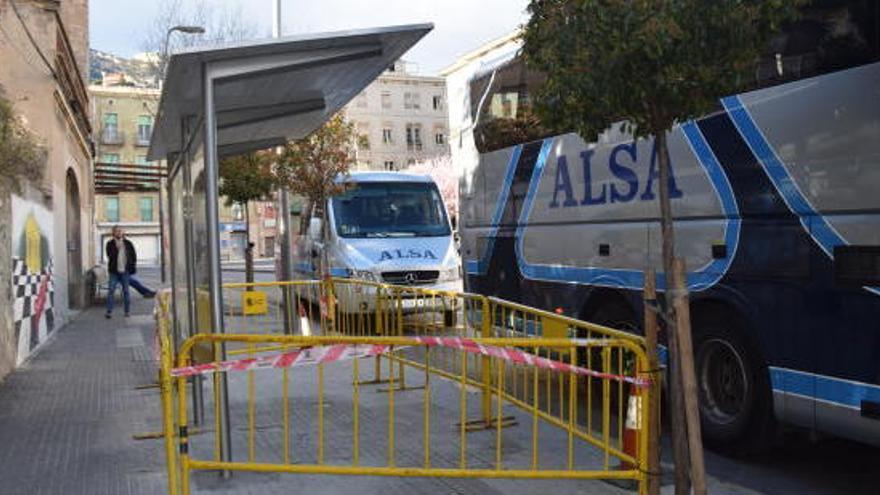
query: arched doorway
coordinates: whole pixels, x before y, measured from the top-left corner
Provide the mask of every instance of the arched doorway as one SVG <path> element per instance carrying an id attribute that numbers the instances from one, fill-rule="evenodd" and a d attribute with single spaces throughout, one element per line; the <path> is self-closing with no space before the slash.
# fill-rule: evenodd
<path id="1" fill-rule="evenodd" d="M 84 306 L 82 255 L 81 228 L 81 208 L 79 188 L 75 173 L 72 169 L 68 169 L 66 176 L 66 209 L 67 213 L 66 232 L 68 279 L 68 299 L 70 308 L 80 308 Z"/>

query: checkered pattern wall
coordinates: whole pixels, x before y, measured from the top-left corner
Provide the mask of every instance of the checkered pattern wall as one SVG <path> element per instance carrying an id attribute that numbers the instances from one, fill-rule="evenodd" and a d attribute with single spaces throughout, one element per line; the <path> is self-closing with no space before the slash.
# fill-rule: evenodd
<path id="1" fill-rule="evenodd" d="M 54 329 L 54 288 L 53 269 L 51 259 L 39 273 L 29 271 L 23 258 L 13 258 L 13 265 L 12 284 L 14 296 L 14 327 L 16 340 L 19 344 L 19 349 L 23 349 L 21 339 L 27 338 L 26 350 L 31 351 L 49 335 Z"/>

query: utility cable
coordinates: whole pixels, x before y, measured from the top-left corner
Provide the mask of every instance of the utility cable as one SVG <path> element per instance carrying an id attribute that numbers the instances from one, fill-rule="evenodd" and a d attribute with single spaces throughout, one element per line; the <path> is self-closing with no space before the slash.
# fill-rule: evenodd
<path id="1" fill-rule="evenodd" d="M 36 51 L 51 74 L 53 78 L 57 81 L 60 79 L 54 69 L 37 43 L 24 20 L 19 11 L 16 5 L 16 0 L 10 0 L 9 2 L 15 15 L 21 24 L 31 44 Z"/>

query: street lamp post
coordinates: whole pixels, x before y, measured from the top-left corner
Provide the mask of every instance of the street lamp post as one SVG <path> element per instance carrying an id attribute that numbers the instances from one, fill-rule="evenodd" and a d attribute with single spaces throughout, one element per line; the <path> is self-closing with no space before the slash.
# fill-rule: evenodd
<path id="1" fill-rule="evenodd" d="M 160 279 L 163 284 L 166 282 L 166 250 L 165 242 L 166 238 L 165 233 L 164 211 L 162 197 L 162 193 L 166 186 L 164 177 L 159 179 L 159 217 L 160 239 Z M 179 32 L 189 34 L 201 34 L 205 32 L 204 28 L 200 26 L 177 25 L 172 27 L 167 30 L 163 49 L 163 54 L 160 60 L 161 78 L 159 81 L 160 90 L 167 70 L 167 63 L 170 37 L 173 32 Z M 166 171 L 168 166 L 166 162 Z"/>
<path id="2" fill-rule="evenodd" d="M 187 34 L 201 34 L 205 33 L 205 28 L 201 26 L 187 25 L 177 25 L 167 29 L 164 45 L 163 55 L 160 60 L 162 81 L 164 81 L 164 77 L 166 72 L 169 47 L 170 37 L 173 32 L 179 32 Z"/>
<path id="3" fill-rule="evenodd" d="M 290 210 L 290 191 L 283 186 L 279 192 L 279 227 L 281 252 L 280 257 L 280 275 L 282 280 L 287 281 L 292 280 L 292 236 Z M 286 289 L 283 293 L 284 316 L 283 321 L 285 334 L 292 334 L 294 317 L 292 312 L 293 302 L 292 292 Z M 281 37 L 281 0 L 272 0 L 272 35 L 276 38 Z M 276 155 L 281 155 L 281 148 L 276 148 Z"/>

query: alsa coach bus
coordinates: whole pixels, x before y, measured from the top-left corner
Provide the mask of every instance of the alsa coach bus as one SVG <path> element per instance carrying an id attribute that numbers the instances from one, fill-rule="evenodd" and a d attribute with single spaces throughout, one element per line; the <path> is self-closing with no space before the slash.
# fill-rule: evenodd
<path id="1" fill-rule="evenodd" d="M 878 61 L 877 9 L 860 26 L 869 46 L 849 58 L 821 48 L 828 36 L 817 38 L 818 48 L 799 53 L 783 53 L 758 70 L 759 79 L 749 91 L 721 98 L 716 112 L 677 126 L 669 135 L 672 172 L 669 183 L 675 221 L 676 251 L 687 263 L 703 434 L 709 444 L 732 447 L 752 446 L 768 438 L 778 420 L 880 446 L 880 65 Z M 484 68 L 471 79 L 469 102 L 479 162 L 467 169 L 461 183 L 461 249 L 469 291 L 501 297 L 615 327 L 640 331 L 645 267 L 652 266 L 658 271 L 657 287 L 663 288 L 656 157 L 652 138 L 635 140 L 612 129 L 590 143 L 575 134 L 537 135 L 530 142 L 511 142 L 504 129 L 541 133 L 529 109 L 529 94 L 542 79 L 514 57 Z M 841 9 L 873 2 L 847 2 Z"/>

